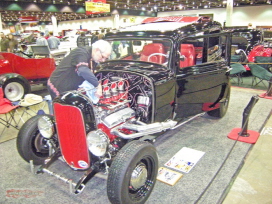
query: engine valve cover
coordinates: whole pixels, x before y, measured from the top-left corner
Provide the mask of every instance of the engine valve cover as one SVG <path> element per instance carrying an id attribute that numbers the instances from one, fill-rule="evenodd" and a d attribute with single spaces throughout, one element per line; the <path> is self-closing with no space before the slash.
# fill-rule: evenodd
<path id="1" fill-rule="evenodd" d="M 105 125 L 109 128 L 111 128 L 121 123 L 126 121 L 131 118 L 135 116 L 135 111 L 132 109 L 128 107 L 128 108 L 123 109 L 111 114 L 107 116 L 102 120 Z"/>

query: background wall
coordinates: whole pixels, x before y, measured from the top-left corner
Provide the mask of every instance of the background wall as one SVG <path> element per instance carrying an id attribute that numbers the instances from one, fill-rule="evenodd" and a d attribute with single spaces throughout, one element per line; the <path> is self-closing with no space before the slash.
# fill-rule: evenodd
<path id="1" fill-rule="evenodd" d="M 59 22 L 57 30 L 60 32 L 63 30 L 67 30 L 71 29 L 76 30 L 80 29 L 95 30 L 100 30 L 100 28 L 113 28 L 124 27 L 132 25 L 141 23 L 143 19 L 148 18 L 145 16 L 138 16 L 120 15 L 117 19 L 115 14 L 114 16 L 88 19 L 76 20 L 71 21 Z M 246 26 L 250 23 L 252 23 L 253 27 L 260 26 L 272 26 L 272 5 L 265 5 L 263 6 L 257 6 L 233 7 L 232 26 Z M 226 12 L 226 8 L 217 8 L 215 9 L 206 9 L 182 11 L 160 12 L 158 14 L 159 17 L 164 16 L 191 15 L 208 14 L 213 14 L 214 20 L 218 21 L 223 25 L 226 20 L 227 13 Z M 29 27 L 25 27 L 24 30 L 38 30 L 42 31 L 47 30 L 52 30 L 52 25 L 42 25 L 44 26 Z M 10 31 L 6 29 L 5 33 L 9 33 Z"/>
<path id="2" fill-rule="evenodd" d="M 109 17 L 96 18 L 88 19 L 77 20 L 61 22 L 58 25 L 58 29 L 59 31 L 63 30 L 72 29 L 80 29 L 81 26 L 83 28 L 81 29 L 96 30 L 100 30 L 101 27 L 106 28 L 117 28 L 114 22 L 114 16 Z M 146 18 L 147 17 L 139 16 L 135 16 L 123 15 L 119 17 L 118 27 L 124 27 L 129 26 L 134 24 L 138 24 L 142 22 L 142 20 Z"/>
<path id="3" fill-rule="evenodd" d="M 260 26 L 271 26 L 272 28 L 272 5 L 266 5 L 264 6 L 255 6 L 237 7 L 233 7 L 232 24 L 232 26 L 246 26 L 249 24 L 247 23 L 252 23 L 253 27 Z M 215 9 L 205 9 L 185 11 L 160 12 L 159 11 L 158 16 L 162 17 L 163 16 L 186 15 L 212 14 L 213 14 L 215 20 L 219 22 L 223 25 L 223 24 L 226 20 L 227 13 L 226 12 L 226 8 L 217 8 Z"/>
<path id="4" fill-rule="evenodd" d="M 250 23 L 252 23 L 253 27 L 260 26 L 272 26 L 272 5 L 265 5 L 263 6 L 257 6 L 235 7 L 233 9 L 232 22 L 232 26 L 246 26 Z M 67 29 L 79 29 L 81 24 L 83 29 L 94 30 L 98 30 L 102 27 L 106 27 L 115 28 L 114 21 L 114 16 L 110 17 L 107 17 L 91 19 L 88 19 L 64 22 L 60 22 L 58 26 L 59 31 Z M 188 15 L 211 14 L 213 14 L 215 20 L 219 22 L 223 25 L 226 20 L 227 13 L 226 12 L 226 8 L 218 8 L 214 9 L 206 9 L 183 11 L 159 12 L 158 16 L 165 16 Z M 147 18 L 142 16 L 133 16 L 123 15 L 119 17 L 119 25 L 117 26 L 123 27 L 128 26 L 134 24 L 139 24 L 142 20 Z"/>

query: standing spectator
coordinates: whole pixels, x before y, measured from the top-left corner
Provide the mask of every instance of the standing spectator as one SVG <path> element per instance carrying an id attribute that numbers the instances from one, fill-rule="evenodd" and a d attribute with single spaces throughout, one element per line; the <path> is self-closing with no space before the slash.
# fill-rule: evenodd
<path id="1" fill-rule="evenodd" d="M 100 34 L 98 36 L 98 40 L 103 39 L 105 37 L 104 33 L 105 31 L 106 30 L 102 29 Z"/>
<path id="2" fill-rule="evenodd" d="M 92 44 L 98 40 L 98 38 L 99 32 L 97 31 L 93 33 L 92 38 L 91 40 Z"/>
<path id="3" fill-rule="evenodd" d="M 41 32 L 39 37 L 37 38 L 36 43 L 38 45 L 44 46 L 48 46 L 48 43 L 44 36 L 44 34 L 45 33 Z"/>
<path id="4" fill-rule="evenodd" d="M 32 31 L 29 36 L 27 36 L 24 40 L 25 43 L 28 44 L 32 44 L 36 43 L 37 35 L 38 34 Z"/>
<path id="5" fill-rule="evenodd" d="M 51 30 L 49 33 L 49 38 L 47 40 L 50 50 L 53 50 L 58 49 L 59 44 L 60 46 L 60 41 L 57 37 L 53 36 L 53 32 Z"/>
<path id="6" fill-rule="evenodd" d="M 248 25 L 248 29 L 253 29 L 252 23 L 249 23 Z"/>
<path id="7" fill-rule="evenodd" d="M 89 42 L 87 37 L 85 36 L 85 32 L 81 32 L 77 39 L 77 45 L 78 47 L 82 47 L 89 46 Z"/>
<path id="8" fill-rule="evenodd" d="M 18 41 L 16 40 L 12 34 L 8 34 L 8 38 L 9 42 L 8 52 L 12 52 L 12 53 L 16 52 L 16 51 L 18 47 Z"/>
<path id="9" fill-rule="evenodd" d="M 0 51 L 3 52 L 7 52 L 9 47 L 9 42 L 8 37 L 7 39 L 5 35 L 2 31 L 0 34 L 1 38 L 0 45 Z"/>

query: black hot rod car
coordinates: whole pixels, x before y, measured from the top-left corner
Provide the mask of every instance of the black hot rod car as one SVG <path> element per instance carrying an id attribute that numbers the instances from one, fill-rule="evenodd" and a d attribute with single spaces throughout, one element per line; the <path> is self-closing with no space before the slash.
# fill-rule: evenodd
<path id="1" fill-rule="evenodd" d="M 158 159 L 156 150 L 152 144 L 155 138 L 165 131 L 178 127 L 182 124 L 184 119 L 205 112 L 212 116 L 220 118 L 224 116 L 227 110 L 230 96 L 229 69 L 230 47 L 230 36 L 228 32 L 223 32 L 220 23 L 204 20 L 200 17 L 155 17 L 146 19 L 142 24 L 124 28 L 106 35 L 106 40 L 112 44 L 113 51 L 109 60 L 101 64 L 95 74 L 102 84 L 103 94 L 98 103 L 94 104 L 85 94 L 78 91 L 68 91 L 53 100 L 53 115 L 38 115 L 28 120 L 20 130 L 18 135 L 17 146 L 19 153 L 23 159 L 36 165 L 40 165 L 36 173 L 48 173 L 70 184 L 76 194 L 81 193 L 87 183 L 97 172 L 102 172 L 108 175 L 107 184 L 107 194 L 111 203 L 145 203 L 155 185 L 158 168 Z M 85 171 L 84 175 L 76 182 L 69 182 L 65 177 L 51 171 L 49 167 L 57 158 L 67 163 L 72 169 Z"/>

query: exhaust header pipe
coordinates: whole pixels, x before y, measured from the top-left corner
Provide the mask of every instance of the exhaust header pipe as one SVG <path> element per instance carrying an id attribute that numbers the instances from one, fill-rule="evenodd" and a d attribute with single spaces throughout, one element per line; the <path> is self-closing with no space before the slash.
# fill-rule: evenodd
<path id="1" fill-rule="evenodd" d="M 177 123 L 176 121 L 170 120 L 165 122 L 160 122 L 149 124 L 145 124 L 141 123 L 141 125 L 128 123 L 125 123 L 119 126 L 112 129 L 111 132 L 111 133 L 116 135 L 124 139 L 133 139 L 144 136 L 150 134 L 158 133 L 174 127 Z M 130 134 L 128 135 L 123 133 L 118 130 L 123 128 L 135 131 L 137 131 L 137 133 Z"/>

